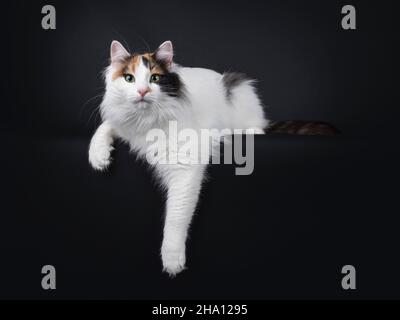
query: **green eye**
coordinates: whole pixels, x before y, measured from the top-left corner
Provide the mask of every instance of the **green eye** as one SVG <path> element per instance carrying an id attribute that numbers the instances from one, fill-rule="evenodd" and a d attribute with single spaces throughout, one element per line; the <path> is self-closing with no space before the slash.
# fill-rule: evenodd
<path id="1" fill-rule="evenodd" d="M 160 75 L 156 74 L 153 74 L 150 79 L 150 82 L 155 83 L 159 82 L 160 80 Z"/>
<path id="2" fill-rule="evenodd" d="M 129 83 L 133 83 L 135 80 L 134 76 L 130 74 L 124 74 L 124 79 Z"/>

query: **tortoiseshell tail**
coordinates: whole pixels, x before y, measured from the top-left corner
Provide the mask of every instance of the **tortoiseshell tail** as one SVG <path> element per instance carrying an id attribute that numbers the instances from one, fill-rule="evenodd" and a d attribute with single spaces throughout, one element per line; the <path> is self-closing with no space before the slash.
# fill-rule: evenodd
<path id="1" fill-rule="evenodd" d="M 332 125 L 326 122 L 314 121 L 271 121 L 269 125 L 265 130 L 266 133 L 279 133 L 301 135 L 314 135 L 333 136 L 339 134 L 339 130 Z"/>

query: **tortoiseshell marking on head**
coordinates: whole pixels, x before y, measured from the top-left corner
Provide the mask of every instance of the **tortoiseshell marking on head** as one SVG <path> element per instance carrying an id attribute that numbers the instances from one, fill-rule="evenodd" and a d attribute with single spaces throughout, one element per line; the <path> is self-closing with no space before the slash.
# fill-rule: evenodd
<path id="1" fill-rule="evenodd" d="M 148 53 L 142 54 L 134 54 L 129 57 L 120 63 L 117 71 L 113 73 L 112 79 L 114 80 L 122 76 L 127 73 L 134 74 L 137 68 L 141 62 L 151 71 L 151 74 L 156 74 L 163 75 L 168 72 L 166 66 L 161 62 L 156 60 L 154 54 Z"/>
<path id="2" fill-rule="evenodd" d="M 122 77 L 126 74 L 130 74 L 134 75 L 136 70 L 141 63 L 150 70 L 150 74 L 156 74 L 160 76 L 160 79 L 157 84 L 160 86 L 160 90 L 168 95 L 172 97 L 185 97 L 184 86 L 178 74 L 169 71 L 168 67 L 163 61 L 156 59 L 157 51 L 153 53 L 135 54 L 130 56 L 123 61 L 117 66 L 118 70 L 114 72 L 112 76 L 112 80 L 116 80 L 117 78 Z"/>

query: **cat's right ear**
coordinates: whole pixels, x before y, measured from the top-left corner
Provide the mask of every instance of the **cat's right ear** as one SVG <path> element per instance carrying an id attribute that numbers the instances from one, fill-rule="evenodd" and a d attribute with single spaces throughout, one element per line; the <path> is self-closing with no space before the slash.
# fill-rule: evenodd
<path id="1" fill-rule="evenodd" d="M 130 56 L 130 54 L 123 46 L 120 42 L 113 40 L 115 41 L 112 41 L 110 52 L 111 62 L 112 64 L 124 62 L 123 61 Z"/>

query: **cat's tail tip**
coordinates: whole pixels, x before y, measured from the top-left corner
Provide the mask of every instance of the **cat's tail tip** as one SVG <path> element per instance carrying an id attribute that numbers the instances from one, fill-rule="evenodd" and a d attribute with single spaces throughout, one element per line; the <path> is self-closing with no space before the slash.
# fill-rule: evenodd
<path id="1" fill-rule="evenodd" d="M 341 133 L 336 127 L 331 124 L 327 122 L 321 121 L 308 121 L 298 120 L 294 121 L 270 121 L 265 131 L 266 134 L 276 133 L 281 134 L 307 135 L 331 136 L 335 136 Z"/>

